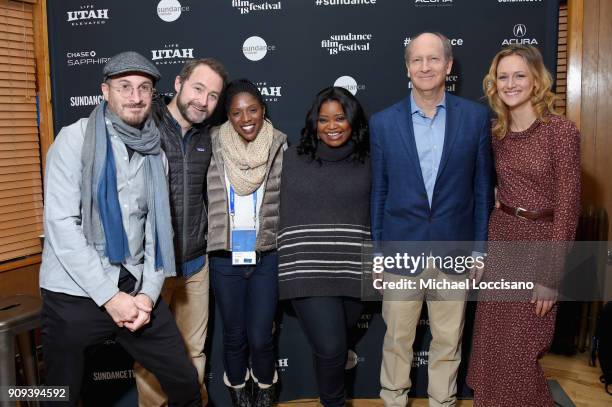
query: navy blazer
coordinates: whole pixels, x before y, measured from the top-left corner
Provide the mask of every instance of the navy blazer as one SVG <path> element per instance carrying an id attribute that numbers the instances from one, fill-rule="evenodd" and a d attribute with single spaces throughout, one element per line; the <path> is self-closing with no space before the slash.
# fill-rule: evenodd
<path id="1" fill-rule="evenodd" d="M 413 128 L 410 96 L 371 117 L 370 128 L 372 183 L 371 206 L 372 235 L 375 241 L 472 241 L 483 242 L 474 246 L 474 250 L 485 252 L 489 214 L 493 205 L 493 174 L 491 144 L 490 117 L 487 109 L 480 104 L 446 93 L 446 117 L 444 145 L 430 208 L 418 157 Z"/>

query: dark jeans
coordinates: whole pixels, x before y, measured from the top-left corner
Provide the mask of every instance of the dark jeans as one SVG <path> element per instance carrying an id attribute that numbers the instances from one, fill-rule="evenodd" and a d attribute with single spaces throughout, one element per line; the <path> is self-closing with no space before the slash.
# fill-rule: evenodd
<path id="1" fill-rule="evenodd" d="M 43 353 L 47 371 L 46 386 L 69 386 L 69 403 L 61 402 L 46 404 L 62 406 L 76 406 L 79 398 L 85 361 L 84 355 L 86 347 L 113 338 L 137 361 L 156 376 L 168 398 L 170 406 L 201 406 L 200 388 L 196 370 L 187 354 L 183 341 L 168 307 L 160 297 L 152 312 L 150 323 L 135 332 L 117 326 L 108 313 L 89 298 L 74 296 L 42 289 L 43 306 L 41 316 Z M 119 284 L 121 291 L 130 292 L 134 282 L 124 281 Z"/>
<path id="2" fill-rule="evenodd" d="M 254 377 L 262 384 L 272 384 L 274 376 L 275 364 L 274 346 L 272 330 L 278 297 L 278 258 L 275 250 L 258 254 L 256 266 L 231 266 L 231 255 L 226 252 L 210 254 L 210 275 L 216 303 L 220 311 L 223 324 L 224 366 L 230 385 L 235 386 L 244 383 L 250 354 L 251 365 Z"/>
<path id="3" fill-rule="evenodd" d="M 344 297 L 305 297 L 292 300 L 292 304 L 313 351 L 313 355 L 316 378 L 319 390 L 320 400 L 324 407 L 345 406 L 345 367 L 347 360 L 347 331 L 355 325 L 361 316 L 363 306 L 359 299 Z"/>

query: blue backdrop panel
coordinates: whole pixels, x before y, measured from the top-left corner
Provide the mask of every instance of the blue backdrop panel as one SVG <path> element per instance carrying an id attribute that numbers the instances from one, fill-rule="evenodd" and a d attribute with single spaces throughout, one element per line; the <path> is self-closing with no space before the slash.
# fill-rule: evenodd
<path id="1" fill-rule="evenodd" d="M 101 68 L 112 55 L 125 50 L 135 50 L 150 58 L 164 75 L 158 86 L 158 92 L 172 94 L 174 79 L 185 60 L 194 57 L 214 56 L 226 65 L 232 78 L 245 77 L 258 84 L 267 102 L 275 126 L 288 134 L 292 142 L 297 141 L 306 113 L 316 92 L 336 83 L 349 88 L 371 114 L 404 97 L 410 86 L 403 59 L 404 48 L 412 35 L 425 30 L 443 32 L 452 40 L 455 57 L 452 73 L 447 77 L 447 89 L 454 94 L 482 102 L 481 82 L 495 53 L 505 44 L 528 43 L 540 48 L 550 71 L 555 73 L 558 5 L 557 0 L 267 0 L 138 0 L 47 0 L 55 130 L 88 115 L 101 98 Z M 281 304 L 277 318 L 278 363 L 283 400 L 316 396 L 310 348 L 288 304 Z M 377 397 L 379 389 L 378 381 L 384 324 L 380 315 L 380 304 L 371 302 L 356 331 L 348 368 L 351 395 L 362 398 Z M 115 389 L 120 396 L 113 399 L 116 404 L 133 405 L 135 398 L 131 375 L 129 358 L 111 342 L 92 351 L 87 377 L 87 405 L 102 400 Z M 218 406 L 228 406 L 228 398 L 222 382 L 221 325 L 213 304 L 207 349 L 209 364 L 207 371 L 211 401 Z M 424 313 L 415 345 L 413 393 L 420 396 L 426 395 L 429 334 Z M 471 328 L 471 315 L 466 326 L 460 388 L 463 395 L 470 395 L 464 383 Z"/>

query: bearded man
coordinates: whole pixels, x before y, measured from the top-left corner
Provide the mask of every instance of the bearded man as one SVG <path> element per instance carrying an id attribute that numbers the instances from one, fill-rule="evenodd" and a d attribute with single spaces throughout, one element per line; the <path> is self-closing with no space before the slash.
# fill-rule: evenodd
<path id="1" fill-rule="evenodd" d="M 173 226 L 177 276 L 166 279 L 161 296 L 169 305 L 193 363 L 197 371 L 204 405 L 208 399 L 204 383 L 205 358 L 204 349 L 207 330 L 209 299 L 209 276 L 206 258 L 206 243 L 207 221 L 206 176 L 211 158 L 211 145 L 208 122 L 216 107 L 227 79 L 227 74 L 221 62 L 211 58 L 188 60 L 174 82 L 176 94 L 173 98 L 158 96 L 153 100 L 153 117 L 160 131 L 162 146 L 168 160 L 171 217 Z M 137 363 L 135 368 L 140 407 L 159 407 L 167 405 L 167 400 L 159 384 L 153 375 Z"/>

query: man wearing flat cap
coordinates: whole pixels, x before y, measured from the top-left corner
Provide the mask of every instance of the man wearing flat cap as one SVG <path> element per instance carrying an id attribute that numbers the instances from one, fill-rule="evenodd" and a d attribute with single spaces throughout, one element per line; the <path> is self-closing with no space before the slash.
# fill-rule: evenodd
<path id="1" fill-rule="evenodd" d="M 112 57 L 103 69 L 104 81 L 101 85 L 104 100 L 88 117 L 61 129 L 48 153 L 45 176 L 45 241 L 40 276 L 41 295 L 43 299 L 42 320 L 43 353 L 47 369 L 47 385 L 69 386 L 70 406 L 78 403 L 84 364 L 84 348 L 110 338 L 115 339 L 130 354 L 157 377 L 172 406 L 201 406 L 201 399 L 196 370 L 188 356 L 174 320 L 167 306 L 159 296 L 165 277 L 176 275 L 164 155 L 161 151 L 159 132 L 150 115 L 154 84 L 160 77 L 159 71 L 150 61 L 135 52 L 125 52 Z"/>

